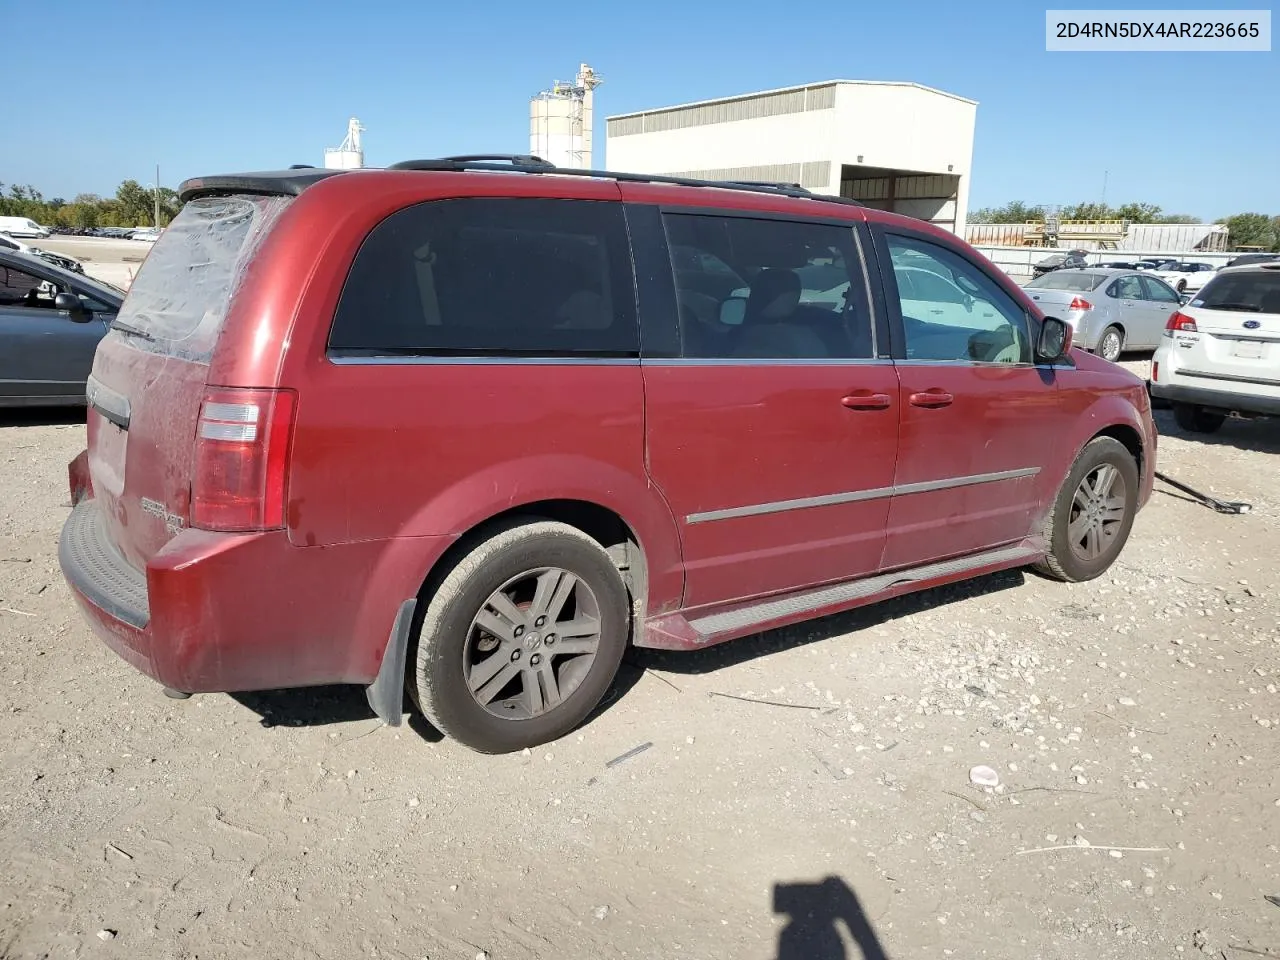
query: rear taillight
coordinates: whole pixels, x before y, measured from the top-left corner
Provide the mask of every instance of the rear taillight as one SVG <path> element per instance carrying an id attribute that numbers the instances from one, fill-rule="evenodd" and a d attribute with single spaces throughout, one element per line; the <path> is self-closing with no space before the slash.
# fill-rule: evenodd
<path id="1" fill-rule="evenodd" d="M 293 390 L 217 388 L 209 388 L 202 401 L 196 436 L 195 462 L 191 507 L 191 526 L 214 531 L 241 532 L 284 527 L 286 480 L 296 400 Z"/>
<path id="2" fill-rule="evenodd" d="M 1076 295 L 1069 304 L 1069 310 L 1089 311 L 1093 308 L 1092 303 Z"/>
<path id="3" fill-rule="evenodd" d="M 1154 382 L 1158 382 L 1159 378 L 1159 361 L 1153 361 L 1151 380 Z"/>
<path id="4" fill-rule="evenodd" d="M 1177 331 L 1193 333 L 1198 332 L 1196 321 L 1191 317 L 1176 310 L 1170 317 L 1166 324 L 1166 335 L 1172 335 L 1173 332 Z"/>

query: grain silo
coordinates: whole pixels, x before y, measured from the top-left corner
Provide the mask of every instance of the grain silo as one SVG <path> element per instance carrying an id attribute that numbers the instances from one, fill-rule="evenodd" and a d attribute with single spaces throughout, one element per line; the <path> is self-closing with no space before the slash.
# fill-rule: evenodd
<path id="1" fill-rule="evenodd" d="M 346 138 L 338 148 L 326 148 L 324 152 L 324 168 L 329 169 L 345 170 L 364 167 L 364 160 L 360 134 L 365 130 L 356 117 L 349 120 Z"/>
<path id="2" fill-rule="evenodd" d="M 588 64 L 581 64 L 574 82 L 556 81 L 550 90 L 539 93 L 530 101 L 530 152 L 559 167 L 581 169 L 591 168 L 592 162 L 592 133 L 593 89 L 602 82 Z"/>

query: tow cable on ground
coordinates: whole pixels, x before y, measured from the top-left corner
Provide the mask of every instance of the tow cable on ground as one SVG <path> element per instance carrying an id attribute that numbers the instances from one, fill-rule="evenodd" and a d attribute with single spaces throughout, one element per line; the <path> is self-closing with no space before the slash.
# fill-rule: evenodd
<path id="1" fill-rule="evenodd" d="M 1249 503 L 1234 501 L 1222 501 L 1212 497 L 1157 471 L 1155 474 L 1155 478 L 1174 488 L 1191 496 L 1204 505 L 1220 513 L 1225 514 L 1237 515 L 1251 512 L 1253 506 Z"/>

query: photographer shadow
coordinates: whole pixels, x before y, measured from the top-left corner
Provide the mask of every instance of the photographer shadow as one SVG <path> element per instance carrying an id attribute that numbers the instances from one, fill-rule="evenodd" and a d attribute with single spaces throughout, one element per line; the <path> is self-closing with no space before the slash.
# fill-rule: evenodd
<path id="1" fill-rule="evenodd" d="M 816 883 L 775 884 L 773 898 L 773 911 L 791 918 L 779 934 L 777 960 L 887 960 L 887 956 L 854 891 L 839 877 L 830 876 Z M 841 932 L 842 926 L 859 952 L 855 957 L 848 953 Z"/>

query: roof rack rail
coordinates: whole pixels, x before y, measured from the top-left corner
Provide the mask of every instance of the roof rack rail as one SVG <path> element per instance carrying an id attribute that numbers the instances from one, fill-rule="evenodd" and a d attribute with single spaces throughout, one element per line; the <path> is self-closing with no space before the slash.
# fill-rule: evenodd
<path id="1" fill-rule="evenodd" d="M 403 161 L 392 165 L 387 169 L 400 170 L 494 169 L 506 169 L 499 164 L 507 164 L 511 169 L 548 171 L 555 169 L 554 165 L 539 157 L 532 155 L 506 154 L 474 154 L 442 157 L 434 159 Z"/>
<path id="2" fill-rule="evenodd" d="M 800 184 L 768 181 L 705 180 L 675 176 L 558 167 L 536 156 L 508 154 L 481 154 L 397 162 L 388 168 L 392 170 L 433 171 L 493 171 L 572 176 L 669 185 L 737 190 L 858 206 L 864 205 L 850 198 L 813 193 Z"/>
<path id="3" fill-rule="evenodd" d="M 812 195 L 811 191 L 798 183 L 767 181 L 741 180 L 724 181 L 724 183 L 744 187 L 762 189 L 792 194 Z"/>

